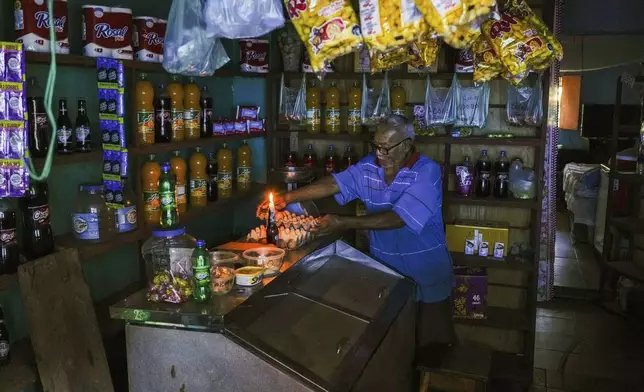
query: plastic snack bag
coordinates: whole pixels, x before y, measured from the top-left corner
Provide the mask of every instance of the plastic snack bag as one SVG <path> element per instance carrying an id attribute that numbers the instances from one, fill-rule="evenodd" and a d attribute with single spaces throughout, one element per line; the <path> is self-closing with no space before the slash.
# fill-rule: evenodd
<path id="1" fill-rule="evenodd" d="M 213 39 L 207 36 L 205 23 L 203 17 L 202 0 L 174 0 L 171 6 L 164 44 L 164 53 L 163 66 L 166 71 L 172 74 L 180 74 L 188 76 L 211 76 L 219 68 L 230 60 L 224 48 L 219 39 Z"/>
<path id="2" fill-rule="evenodd" d="M 495 78 L 505 71 L 501 62 L 496 55 L 492 47 L 484 36 L 480 36 L 474 43 L 472 47 L 473 60 L 474 70 L 473 79 L 476 84 L 485 83 Z"/>
<path id="3" fill-rule="evenodd" d="M 481 34 L 481 28 L 480 30 L 481 23 L 478 18 L 464 25 L 452 26 L 450 29 L 446 30 L 442 37 L 445 43 L 456 49 L 463 49 L 470 48 L 475 41 L 476 41 Z"/>
<path id="4" fill-rule="evenodd" d="M 417 8 L 413 0 L 364 0 L 359 2 L 360 19 L 362 34 L 365 43 L 372 51 L 387 52 L 404 45 L 415 40 L 421 35 L 429 31 L 429 27 L 423 18 L 423 16 Z"/>
<path id="5" fill-rule="evenodd" d="M 284 26 L 285 22 L 281 4 L 279 0 L 255 0 L 251 1 L 241 0 L 205 0 L 204 17 L 206 25 L 206 30 L 209 37 L 220 37 L 232 39 L 249 38 L 259 37 L 269 33 L 274 30 Z"/>
<path id="6" fill-rule="evenodd" d="M 529 86 L 517 86 L 509 85 L 507 89 L 507 98 L 506 111 L 508 124 L 515 126 L 522 126 L 525 122 L 525 117 L 527 113 L 528 102 L 529 102 L 533 93 L 533 88 Z"/>
<path id="7" fill-rule="evenodd" d="M 371 54 L 370 61 L 371 72 L 373 73 L 390 70 L 395 67 L 414 59 L 415 57 L 414 53 L 410 51 L 407 46 L 402 46 L 388 52 L 379 52 L 375 51 Z"/>
<path id="8" fill-rule="evenodd" d="M 391 113 L 390 106 L 390 89 L 388 79 L 388 73 L 385 72 L 381 87 L 379 92 L 376 96 L 375 90 L 367 88 L 366 74 L 363 74 L 363 89 L 362 96 L 361 117 L 363 125 L 371 126 L 378 125 L 380 121 Z"/>
<path id="9" fill-rule="evenodd" d="M 477 87 L 462 87 L 457 79 L 455 82 L 456 86 L 455 90 L 456 94 L 456 116 L 455 127 L 476 127 L 480 128 L 484 127 L 487 119 L 489 104 L 489 87 L 487 83 Z"/>
<path id="10" fill-rule="evenodd" d="M 410 66 L 418 70 L 425 70 L 435 65 L 440 52 L 440 43 L 438 39 L 430 38 L 429 35 L 425 35 L 415 42 L 409 43 L 409 49 L 413 56 L 407 62 Z"/>
<path id="11" fill-rule="evenodd" d="M 429 75 L 427 75 L 426 81 L 425 104 L 425 123 L 428 128 L 439 126 L 449 125 L 454 123 L 456 114 L 455 110 L 456 106 L 456 94 L 455 87 L 458 82 L 456 76 L 453 77 L 451 86 L 448 88 L 438 88 L 432 87 Z"/>
<path id="12" fill-rule="evenodd" d="M 537 79 L 536 83 L 533 89 L 532 94 L 527 104 L 524 123 L 527 125 L 532 126 L 537 126 L 542 124 L 543 118 L 543 98 L 542 75 L 540 74 Z"/>
<path id="13" fill-rule="evenodd" d="M 496 0 L 454 0 L 450 1 L 438 0 L 415 0 L 417 6 L 430 26 L 439 36 L 443 36 L 452 32 L 454 26 L 463 26 L 473 21 L 478 17 L 484 16 L 490 13 L 496 5 Z"/>
<path id="14" fill-rule="evenodd" d="M 294 25 L 308 52 L 314 72 L 322 72 L 325 64 L 345 54 L 361 49 L 363 45 L 360 26 L 358 22 L 358 18 L 348 0 L 320 0 L 315 2 L 302 0 L 284 0 L 288 14 Z"/>
<path id="15" fill-rule="evenodd" d="M 279 109 L 280 121 L 285 121 L 300 124 L 304 122 L 306 117 L 306 75 L 302 74 L 302 81 L 299 88 L 290 87 L 286 87 L 284 81 L 284 73 L 281 77 L 280 94 L 280 100 Z"/>

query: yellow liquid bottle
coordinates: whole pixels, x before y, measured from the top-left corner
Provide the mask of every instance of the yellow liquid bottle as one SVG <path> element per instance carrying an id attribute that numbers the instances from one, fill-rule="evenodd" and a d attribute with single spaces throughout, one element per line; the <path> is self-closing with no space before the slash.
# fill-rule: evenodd
<path id="1" fill-rule="evenodd" d="M 200 113 L 201 115 L 200 99 L 201 91 L 199 87 L 196 83 L 194 77 L 189 77 L 189 83 L 184 86 L 184 113 L 183 111 L 184 118 L 185 140 L 194 140 L 200 138 Z"/>
<path id="2" fill-rule="evenodd" d="M 189 160 L 190 176 L 190 205 L 193 207 L 204 207 L 207 203 L 207 184 L 206 161 L 206 156 L 201 151 L 201 147 L 196 147 L 196 151 L 191 155 Z"/>
<path id="3" fill-rule="evenodd" d="M 358 134 L 362 132 L 361 115 L 362 95 L 362 91 L 357 81 L 355 81 L 352 86 L 348 91 L 347 95 L 348 99 L 347 118 L 347 132 L 350 134 Z"/>
<path id="4" fill-rule="evenodd" d="M 244 139 L 243 143 L 237 151 L 237 190 L 241 193 L 247 192 L 251 189 L 252 166 L 252 153 L 250 147 Z"/>
<path id="5" fill-rule="evenodd" d="M 217 153 L 217 160 L 218 170 L 217 177 L 218 199 L 226 199 L 232 197 L 233 169 L 233 160 L 232 151 L 228 148 L 227 143 L 224 143 Z"/>
<path id="6" fill-rule="evenodd" d="M 307 132 L 312 133 L 320 133 L 321 101 L 321 92 L 319 88 L 316 83 L 315 79 L 313 79 L 310 86 L 307 89 L 307 96 L 306 100 L 307 108 L 306 128 Z"/>
<path id="7" fill-rule="evenodd" d="M 406 93 L 403 87 L 399 80 L 391 90 L 391 110 L 392 114 L 400 115 L 402 116 L 406 116 L 406 106 L 407 100 Z"/>
<path id="8" fill-rule="evenodd" d="M 171 141 L 174 142 L 183 141 L 185 138 L 184 119 L 183 98 L 184 93 L 180 78 L 178 75 L 171 75 L 171 82 L 166 86 L 167 93 L 171 99 L 170 113 L 171 125 Z"/>
<path id="9" fill-rule="evenodd" d="M 340 89 L 336 86 L 336 82 L 332 81 L 329 88 L 325 92 L 326 105 L 325 128 L 326 133 L 331 134 L 337 134 L 341 132 L 340 125 Z"/>

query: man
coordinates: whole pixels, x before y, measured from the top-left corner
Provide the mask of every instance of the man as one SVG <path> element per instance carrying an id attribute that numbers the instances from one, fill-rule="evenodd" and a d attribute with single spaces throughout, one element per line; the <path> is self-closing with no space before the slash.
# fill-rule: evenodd
<path id="1" fill-rule="evenodd" d="M 276 208 L 280 209 L 291 203 L 318 199 L 334 195 L 337 202 L 342 205 L 359 198 L 367 207 L 368 216 L 345 216 L 327 215 L 323 217 L 317 230 L 320 234 L 349 229 L 369 230 L 370 250 L 372 256 L 416 281 L 418 288 L 417 298 L 419 302 L 417 334 L 417 352 L 432 343 L 452 343 L 455 339 L 451 309 L 452 262 L 446 245 L 442 216 L 442 172 L 438 164 L 414 150 L 414 127 L 402 116 L 390 115 L 380 124 L 371 143 L 374 152 L 344 171 L 322 179 L 310 185 L 279 196 L 275 201 Z M 257 208 L 266 209 L 266 201 Z"/>

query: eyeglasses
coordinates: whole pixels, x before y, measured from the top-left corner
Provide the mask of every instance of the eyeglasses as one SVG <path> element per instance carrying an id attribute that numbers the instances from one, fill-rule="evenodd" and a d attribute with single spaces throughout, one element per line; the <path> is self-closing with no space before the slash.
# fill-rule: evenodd
<path id="1" fill-rule="evenodd" d="M 373 150 L 383 155 L 388 155 L 390 151 L 403 143 L 408 140 L 411 140 L 411 138 L 406 138 L 401 141 L 390 147 L 383 147 L 376 144 L 373 140 L 369 142 Z"/>

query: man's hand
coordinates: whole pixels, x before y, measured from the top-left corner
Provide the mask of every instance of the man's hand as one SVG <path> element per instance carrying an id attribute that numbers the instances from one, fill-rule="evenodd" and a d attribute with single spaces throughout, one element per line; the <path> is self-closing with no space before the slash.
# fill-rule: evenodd
<path id="1" fill-rule="evenodd" d="M 342 216 L 334 215 L 329 214 L 322 217 L 318 220 L 318 225 L 311 228 L 310 231 L 314 232 L 318 235 L 324 235 L 343 230 L 345 227 Z"/>
<path id="2" fill-rule="evenodd" d="M 274 193 L 273 196 L 274 205 L 277 212 L 278 211 L 283 210 L 286 206 L 286 205 L 290 203 L 289 198 L 289 193 L 284 194 L 280 194 Z M 269 198 L 268 193 L 265 198 L 258 206 L 256 212 L 256 216 L 261 219 L 266 217 L 266 215 L 269 209 Z"/>

